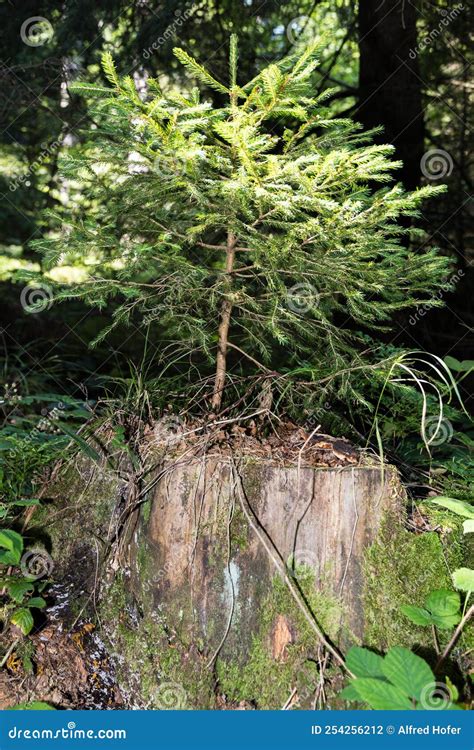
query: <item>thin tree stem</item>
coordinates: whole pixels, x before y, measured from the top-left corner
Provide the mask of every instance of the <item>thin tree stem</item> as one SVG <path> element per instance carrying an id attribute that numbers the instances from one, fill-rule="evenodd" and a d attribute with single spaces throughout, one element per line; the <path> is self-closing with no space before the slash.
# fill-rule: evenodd
<path id="1" fill-rule="evenodd" d="M 213 411 L 218 412 L 221 406 L 224 387 L 225 387 L 227 354 L 228 344 L 228 335 L 232 310 L 233 305 L 227 293 L 223 300 L 221 310 L 221 317 L 218 332 L 218 347 L 216 361 L 216 371 L 212 404 Z M 235 235 L 229 231 L 227 237 L 225 274 L 227 274 L 227 282 L 228 290 L 230 289 L 231 277 L 234 267 L 236 239 Z"/>
<path id="2" fill-rule="evenodd" d="M 440 655 L 440 648 L 439 641 L 436 629 L 436 625 L 432 624 L 432 632 L 434 645 L 437 657 L 441 656 Z"/>
<path id="3" fill-rule="evenodd" d="M 474 605 L 471 605 L 470 607 L 459 623 L 452 637 L 441 655 L 438 660 L 436 664 L 435 671 L 437 671 L 449 655 L 457 641 L 465 625 L 474 614 Z"/>

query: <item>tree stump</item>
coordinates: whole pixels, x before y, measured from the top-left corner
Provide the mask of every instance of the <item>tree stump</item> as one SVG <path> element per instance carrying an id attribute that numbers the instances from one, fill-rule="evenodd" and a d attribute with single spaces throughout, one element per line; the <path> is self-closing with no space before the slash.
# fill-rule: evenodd
<path id="1" fill-rule="evenodd" d="M 311 625 L 316 621 L 331 643 L 344 652 L 351 643 L 360 642 L 375 650 L 416 643 L 429 649 L 432 635 L 425 628 L 411 624 L 400 611 L 400 604 L 422 604 L 432 589 L 451 586 L 443 537 L 434 532 L 411 533 L 404 528 L 405 495 L 394 467 L 369 464 L 349 453 L 349 465 L 327 467 L 304 465 L 298 468 L 299 445 L 306 445 L 304 434 L 296 448 L 296 461 L 273 454 L 267 457 L 225 445 L 202 457 L 191 457 L 188 443 L 173 452 L 152 444 L 146 455 L 146 486 L 133 481 L 133 468 L 125 452 L 114 455 L 114 466 L 82 456 L 58 469 L 45 491 L 49 502 L 34 512 L 38 530 L 47 529 L 46 545 L 53 567 L 54 586 L 48 589 L 47 619 L 74 636 L 95 632 L 107 655 L 108 669 L 101 662 L 97 670 L 108 675 L 117 689 L 121 706 L 128 708 L 218 708 L 345 707 L 339 696 L 344 677 L 333 655 L 322 645 Z M 88 707 L 98 696 L 95 672 L 81 687 L 80 707 Z M 45 699 L 40 680 L 37 689 L 28 682 L 29 697 Z M 45 656 L 54 664 L 55 639 L 47 639 Z M 97 642 L 90 640 L 91 662 L 97 659 Z M 291 444 L 288 440 L 280 442 L 282 453 Z M 52 688 L 62 685 L 51 677 Z M 34 540 L 35 526 L 28 530 Z"/>
<path id="2" fill-rule="evenodd" d="M 185 659 L 196 659 L 221 674 L 244 669 L 255 657 L 255 648 L 261 648 L 274 662 L 288 663 L 304 632 L 316 654 L 319 641 L 290 602 L 284 580 L 286 571 L 306 607 L 333 643 L 344 646 L 364 639 L 364 610 L 362 601 L 364 553 L 376 538 L 386 513 L 400 515 L 402 491 L 395 468 L 361 465 L 337 468 L 283 466 L 264 459 L 242 459 L 237 463 L 222 457 L 208 457 L 171 464 L 157 484 L 146 513 L 147 518 L 132 542 L 131 588 L 158 616 L 168 634 L 185 648 Z"/>

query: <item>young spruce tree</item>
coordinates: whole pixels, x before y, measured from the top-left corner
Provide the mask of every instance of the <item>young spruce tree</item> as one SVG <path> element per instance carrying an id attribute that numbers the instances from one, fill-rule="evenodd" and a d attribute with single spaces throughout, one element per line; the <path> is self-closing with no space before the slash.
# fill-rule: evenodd
<path id="1" fill-rule="evenodd" d="M 230 352 L 256 370 L 277 370 L 292 383 L 303 373 L 305 381 L 326 382 L 369 363 L 362 352 L 363 332 L 385 327 L 395 310 L 419 304 L 438 304 L 434 293 L 446 270 L 446 262 L 431 249 L 407 250 L 399 218 L 417 216 L 421 201 L 441 189 L 426 187 L 409 194 L 393 182 L 392 146 L 372 145 L 370 135 L 361 135 L 354 122 L 327 118 L 324 102 L 332 91 L 312 97 L 311 75 L 317 64 L 313 47 L 266 68 L 245 86 L 237 81 L 237 40 L 231 37 L 229 82 L 220 82 L 180 48 L 174 52 L 192 79 L 219 93 L 223 106 L 215 107 L 193 87 L 187 94 L 163 93 L 156 80 L 148 79 L 146 98 L 139 94 L 131 77 L 119 78 L 110 55 L 104 55 L 104 70 L 111 87 L 83 83 L 74 85 L 74 92 L 97 99 L 93 140 L 79 158 L 67 158 L 63 173 L 74 180 L 82 179 L 95 198 L 88 212 L 69 216 L 67 232 L 39 242 L 53 266 L 64 252 L 86 258 L 89 278 L 63 294 L 83 295 L 90 304 L 101 307 L 113 296 L 117 305 L 113 325 L 138 317 L 148 325 L 156 323 L 188 356 L 190 368 L 200 363 L 199 377 L 206 374 L 204 362 L 213 363 L 212 411 L 221 409 Z"/>

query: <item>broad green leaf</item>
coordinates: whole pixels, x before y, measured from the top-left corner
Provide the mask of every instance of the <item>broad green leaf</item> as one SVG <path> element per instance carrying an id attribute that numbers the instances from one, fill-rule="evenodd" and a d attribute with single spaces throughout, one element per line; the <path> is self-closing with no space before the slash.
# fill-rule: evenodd
<path id="1" fill-rule="evenodd" d="M 341 697 L 348 701 L 356 701 L 360 700 L 359 696 L 357 692 L 354 687 L 354 682 L 356 681 L 351 681 L 340 693 Z"/>
<path id="2" fill-rule="evenodd" d="M 469 592 L 474 591 L 474 570 L 467 568 L 459 568 L 452 573 L 452 578 L 454 586 L 458 589 L 462 591 Z"/>
<path id="3" fill-rule="evenodd" d="M 38 499 L 34 498 L 30 498 L 28 499 L 24 499 L 16 500 L 11 503 L 10 504 L 14 506 L 22 507 L 26 507 L 39 505 L 41 501 Z"/>
<path id="4" fill-rule="evenodd" d="M 11 622 L 15 625 L 20 628 L 24 635 L 26 635 L 30 632 L 33 627 L 34 621 L 31 612 L 28 608 L 24 607 L 19 609 L 14 612 L 11 618 Z"/>
<path id="5" fill-rule="evenodd" d="M 34 591 L 34 587 L 32 583 L 23 579 L 11 579 L 6 581 L 6 585 L 9 594 L 14 601 L 18 603 L 22 602 L 26 594 Z"/>
<path id="6" fill-rule="evenodd" d="M 28 605 L 30 608 L 34 608 L 43 609 L 46 605 L 46 601 L 41 597 L 34 597 L 28 600 Z"/>
<path id="7" fill-rule="evenodd" d="M 470 519 L 474 519 L 474 507 L 467 502 L 457 499 L 444 496 L 439 496 L 431 499 L 431 502 L 437 505 L 444 507 L 458 515 Z"/>
<path id="8" fill-rule="evenodd" d="M 23 703 L 17 704 L 6 710 L 56 710 L 54 707 L 44 702 L 38 701 L 28 703 Z"/>
<path id="9" fill-rule="evenodd" d="M 404 605 L 400 607 L 401 611 L 413 622 L 418 625 L 424 626 L 433 625 L 443 628 L 450 628 L 456 625 L 460 620 L 460 598 L 457 592 L 444 589 L 434 591 L 428 596 L 425 602 L 425 608 L 409 605 Z"/>
<path id="10" fill-rule="evenodd" d="M 445 358 L 444 356 L 444 361 L 447 366 L 451 370 L 454 372 L 460 372 L 463 370 L 463 366 L 461 362 L 457 359 L 451 356 L 446 356 Z"/>
<path id="11" fill-rule="evenodd" d="M 21 556 L 16 553 L 9 550 L 0 552 L 0 564 L 9 566 L 16 565 L 20 562 Z"/>
<path id="12" fill-rule="evenodd" d="M 435 683 L 435 678 L 430 667 L 423 659 L 404 647 L 394 647 L 389 650 L 384 659 L 382 668 L 384 674 L 390 681 L 394 685 L 406 695 L 419 700 L 421 693 L 429 685 Z"/>
<path id="13" fill-rule="evenodd" d="M 409 620 L 418 625 L 427 626 L 432 624 L 432 620 L 430 612 L 425 609 L 416 606 L 410 605 L 403 605 L 399 608 L 402 612 Z"/>
<path id="14" fill-rule="evenodd" d="M 23 540 L 22 536 L 18 533 L 12 530 L 8 529 L 2 529 L 0 532 L 0 547 L 2 547 L 12 551 L 16 549 L 22 553 L 23 547 Z"/>
<path id="15" fill-rule="evenodd" d="M 11 565 L 19 564 L 23 550 L 23 539 L 21 535 L 14 531 L 9 529 L 2 529 L 0 532 L 0 546 L 7 551 L 0 554 L 0 562 Z"/>
<path id="16" fill-rule="evenodd" d="M 349 649 L 346 658 L 346 665 L 357 678 L 364 677 L 383 677 L 382 669 L 383 657 L 365 648 L 359 647 L 353 647 Z"/>
<path id="17" fill-rule="evenodd" d="M 443 629 L 451 629 L 460 622 L 461 618 L 460 612 L 455 614 L 441 616 L 432 614 L 433 625 Z"/>
<path id="18" fill-rule="evenodd" d="M 425 602 L 427 608 L 434 614 L 441 616 L 453 614 L 457 613 L 459 611 L 461 604 L 460 596 L 458 592 L 446 589 L 439 589 L 431 592 L 428 596 Z"/>
<path id="19" fill-rule="evenodd" d="M 463 522 L 463 530 L 464 534 L 473 533 L 474 533 L 474 519 L 469 519 Z"/>
<path id="20" fill-rule="evenodd" d="M 382 680 L 371 678 L 358 678 L 351 683 L 360 700 L 366 703 L 372 708 L 376 710 L 413 710 L 415 707 L 403 690 Z"/>

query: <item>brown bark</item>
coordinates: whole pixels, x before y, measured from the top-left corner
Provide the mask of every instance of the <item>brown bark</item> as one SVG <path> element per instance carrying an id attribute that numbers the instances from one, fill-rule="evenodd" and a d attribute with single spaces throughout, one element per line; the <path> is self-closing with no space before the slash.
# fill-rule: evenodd
<path id="1" fill-rule="evenodd" d="M 212 407 L 213 411 L 218 412 L 221 406 L 226 377 L 226 367 L 228 343 L 228 335 L 233 304 L 226 293 L 223 300 L 221 310 L 221 317 L 218 332 L 218 347 L 216 361 L 216 370 L 212 403 Z M 236 238 L 232 232 L 229 232 L 227 237 L 226 256 L 226 266 L 225 271 L 228 277 L 227 282 L 228 289 L 230 286 L 230 280 L 234 265 Z"/>
<path id="2" fill-rule="evenodd" d="M 365 551 L 377 538 L 383 518 L 388 513 L 399 515 L 403 500 L 403 492 L 394 469 L 387 466 L 383 477 L 379 466 L 324 469 L 292 466 L 282 467 L 268 460 L 252 457 L 239 463 L 237 475 L 230 460 L 210 457 L 176 465 L 157 486 L 146 536 L 151 556 L 149 571 L 164 571 L 152 586 L 150 594 L 166 610 L 170 625 L 198 642 L 202 638 L 209 655 L 231 656 L 240 663 L 249 659 L 253 638 L 260 632 L 264 610 L 276 576 L 285 581 L 292 599 L 298 586 L 338 602 L 325 633 L 332 643 L 344 647 L 355 638 L 363 639 L 365 624 L 363 594 L 365 577 L 363 563 Z M 293 559 L 296 566 L 304 564 L 308 571 L 293 575 Z M 321 612 L 315 610 L 311 616 L 322 629 Z M 276 648 L 273 640 L 268 645 L 270 653 Z M 301 605 L 295 601 L 295 612 Z"/>

